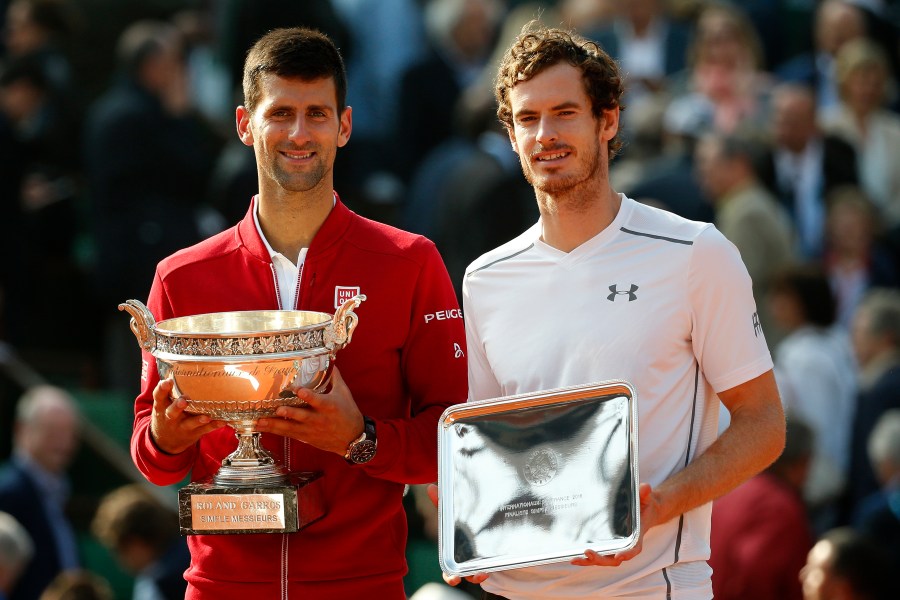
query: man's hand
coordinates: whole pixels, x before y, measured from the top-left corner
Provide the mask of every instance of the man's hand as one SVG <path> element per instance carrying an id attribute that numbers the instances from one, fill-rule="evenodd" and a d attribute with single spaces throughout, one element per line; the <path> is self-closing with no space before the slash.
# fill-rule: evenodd
<path id="1" fill-rule="evenodd" d="M 172 399 L 171 394 L 174 384 L 173 378 L 167 378 L 158 383 L 153 392 L 153 408 L 151 418 L 151 436 L 158 447 L 163 451 L 169 454 L 179 454 L 194 445 L 205 434 L 225 426 L 223 421 L 214 420 L 206 415 L 195 415 L 183 412 L 188 404 L 186 398 Z"/>
<path id="2" fill-rule="evenodd" d="M 316 393 L 306 389 L 299 390 L 295 395 L 307 405 L 298 407 L 282 406 L 275 411 L 278 418 L 262 418 L 257 421 L 255 430 L 292 438 L 309 444 L 317 448 L 344 456 L 349 444 L 361 435 L 364 429 L 364 420 L 350 391 L 340 374 L 339 370 L 335 367 L 332 374 L 330 391 L 323 393 Z"/>
<path id="3" fill-rule="evenodd" d="M 426 489 L 428 495 L 436 508 L 438 505 L 438 500 L 439 496 L 438 491 L 438 486 L 434 484 L 429 484 Z M 465 577 L 466 581 L 475 584 L 479 584 L 488 578 L 490 574 L 482 573 L 478 573 L 474 575 Z M 443 573 L 442 574 L 444 581 L 449 585 L 456 586 L 460 583 L 462 578 L 460 576 Z"/>
<path id="4" fill-rule="evenodd" d="M 649 484 L 643 483 L 639 485 L 640 507 L 640 530 L 637 544 L 631 549 L 610 555 L 602 555 L 591 549 L 586 550 L 583 557 L 573 559 L 570 564 L 582 566 L 618 566 L 624 562 L 638 555 L 642 549 L 643 537 L 647 530 L 658 524 L 659 512 L 659 500 L 654 494 Z"/>

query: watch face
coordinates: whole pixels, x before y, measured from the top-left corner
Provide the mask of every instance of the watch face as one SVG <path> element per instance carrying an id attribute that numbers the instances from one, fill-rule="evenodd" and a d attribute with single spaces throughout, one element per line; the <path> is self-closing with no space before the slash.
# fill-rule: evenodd
<path id="1" fill-rule="evenodd" d="M 349 458 L 353 463 L 360 464 L 370 461 L 375 456 L 377 443 L 375 441 L 366 439 L 356 444 L 351 448 Z"/>

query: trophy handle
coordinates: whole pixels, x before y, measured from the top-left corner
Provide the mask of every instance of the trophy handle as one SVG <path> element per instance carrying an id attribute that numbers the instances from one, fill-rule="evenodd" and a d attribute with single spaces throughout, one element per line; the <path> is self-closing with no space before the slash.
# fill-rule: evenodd
<path id="1" fill-rule="evenodd" d="M 333 317 L 332 323 L 325 329 L 325 346 L 333 352 L 341 349 L 350 343 L 353 333 L 358 323 L 358 316 L 352 311 L 359 306 L 361 302 L 366 300 L 366 296 L 362 294 L 357 295 L 345 301 L 336 312 Z"/>
<path id="2" fill-rule="evenodd" d="M 138 300 L 131 299 L 123 303 L 118 305 L 118 309 L 127 311 L 131 315 L 130 328 L 138 340 L 140 347 L 148 352 L 152 352 L 156 346 L 156 335 L 152 328 L 155 326 L 155 319 L 150 311 L 143 303 Z"/>

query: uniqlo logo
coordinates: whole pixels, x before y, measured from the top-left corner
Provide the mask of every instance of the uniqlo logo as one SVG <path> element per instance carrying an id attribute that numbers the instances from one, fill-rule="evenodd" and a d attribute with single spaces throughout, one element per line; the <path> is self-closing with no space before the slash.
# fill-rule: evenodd
<path id="1" fill-rule="evenodd" d="M 345 302 L 360 294 L 360 286 L 335 286 L 335 299 L 334 308 L 337 309 Z"/>

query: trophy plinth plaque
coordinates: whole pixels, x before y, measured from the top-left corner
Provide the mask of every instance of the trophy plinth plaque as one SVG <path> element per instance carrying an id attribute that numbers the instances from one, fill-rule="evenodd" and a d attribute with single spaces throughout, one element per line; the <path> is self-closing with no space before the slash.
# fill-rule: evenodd
<path id="1" fill-rule="evenodd" d="M 334 315 L 309 311 L 273 310 L 209 313 L 157 321 L 144 304 L 132 299 L 118 306 L 133 316 L 129 324 L 140 345 L 156 359 L 160 378 L 173 377 L 173 397 L 187 400 L 186 412 L 209 415 L 213 419 L 226 421 L 235 431 L 238 441 L 237 449 L 223 460 L 220 468 L 209 481 L 195 482 L 179 491 L 180 530 L 185 534 L 290 533 L 321 517 L 325 513 L 321 497 L 321 473 L 289 473 L 262 446 L 254 425 L 260 417 L 274 417 L 278 406 L 303 406 L 296 394 L 302 387 L 319 392 L 329 387 L 336 353 L 349 343 L 359 318 L 353 311 L 366 297 L 360 294 L 344 302 Z"/>
<path id="2" fill-rule="evenodd" d="M 232 486 L 210 482 L 189 484 L 178 491 L 180 532 L 184 534 L 294 533 L 325 515 L 321 491 L 321 473 L 295 473 L 287 476 L 283 482 L 265 484 L 250 488 L 247 484 Z"/>

